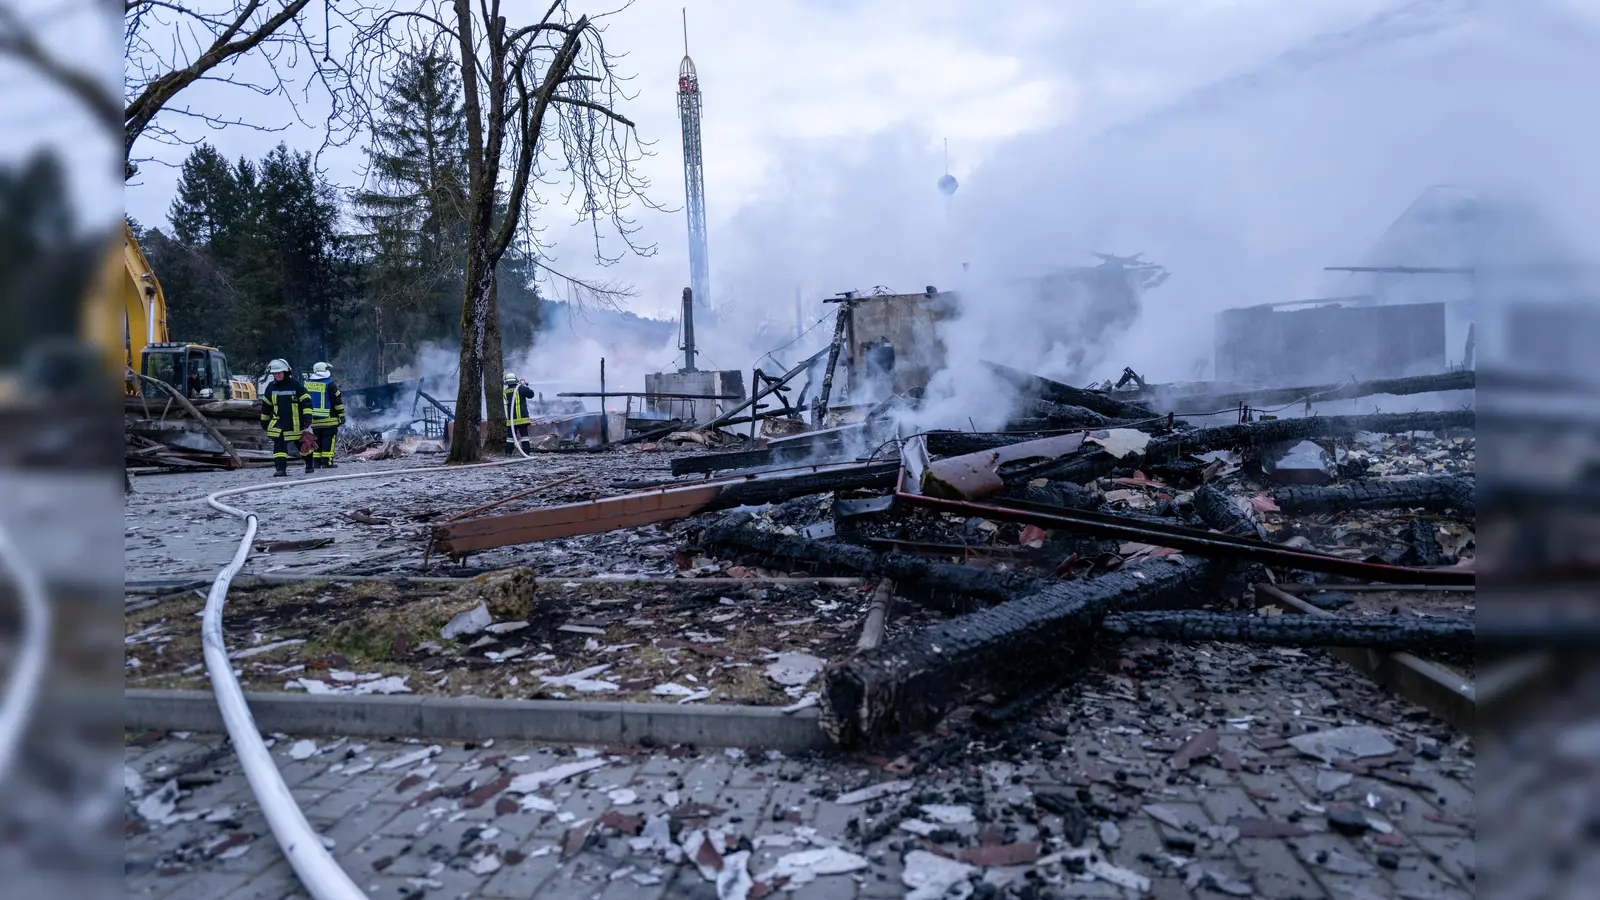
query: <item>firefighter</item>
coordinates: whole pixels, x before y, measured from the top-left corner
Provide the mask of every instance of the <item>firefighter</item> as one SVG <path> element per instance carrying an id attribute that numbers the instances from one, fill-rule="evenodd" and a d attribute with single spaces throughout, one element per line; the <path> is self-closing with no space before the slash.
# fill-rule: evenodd
<path id="1" fill-rule="evenodd" d="M 312 420 L 311 396 L 303 385 L 290 374 L 290 367 L 284 359 L 274 359 L 268 364 L 269 379 L 261 396 L 260 422 L 273 442 L 273 458 L 276 477 L 286 477 L 288 461 L 292 453 L 304 457 L 306 474 L 313 471 L 313 458 L 300 453 L 298 443 Z"/>
<path id="2" fill-rule="evenodd" d="M 346 418 L 342 395 L 337 385 L 331 381 L 331 366 L 325 362 L 318 362 L 313 366 L 311 378 L 305 386 L 312 400 L 312 430 L 317 439 L 317 449 L 313 454 L 313 460 L 317 468 L 335 468 L 334 457 L 338 429 L 345 424 Z"/>
<path id="3" fill-rule="evenodd" d="M 535 393 L 511 371 L 506 371 L 504 377 L 503 399 L 507 426 L 507 435 L 505 447 L 505 456 L 510 457 L 516 454 L 515 442 L 521 439 L 517 432 L 518 426 L 528 426 L 531 422 L 529 402 L 535 398 Z"/>

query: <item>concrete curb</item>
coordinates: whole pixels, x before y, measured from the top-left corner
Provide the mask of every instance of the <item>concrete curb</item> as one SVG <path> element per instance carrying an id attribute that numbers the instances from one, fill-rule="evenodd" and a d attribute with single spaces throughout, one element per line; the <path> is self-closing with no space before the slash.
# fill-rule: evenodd
<path id="1" fill-rule="evenodd" d="M 490 699 L 466 697 L 313 695 L 284 693 L 250 693 L 245 697 L 260 732 L 272 733 L 481 741 L 486 739 L 632 745 L 648 739 L 663 745 L 690 743 L 700 746 L 772 749 L 789 752 L 827 749 L 831 746 L 820 729 L 816 708 L 785 714 L 777 708 L 744 706 L 682 706 L 650 703 Z M 213 694 L 203 691 L 129 689 L 124 692 L 124 725 L 130 730 L 222 732 L 222 722 Z"/>

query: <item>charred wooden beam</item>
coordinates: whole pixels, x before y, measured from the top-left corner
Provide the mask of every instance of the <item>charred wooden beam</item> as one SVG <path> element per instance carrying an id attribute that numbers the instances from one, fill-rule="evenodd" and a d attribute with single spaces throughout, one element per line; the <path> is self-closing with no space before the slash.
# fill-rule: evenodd
<path id="1" fill-rule="evenodd" d="M 1476 641 L 1475 626 L 1472 620 L 1453 618 L 1449 619 L 1396 615 L 1362 618 L 1301 616 L 1297 615 L 1267 617 L 1245 614 L 1185 610 L 1125 612 L 1107 616 L 1102 629 L 1115 635 L 1181 641 L 1219 641 L 1302 647 L 1355 647 L 1386 651 L 1471 651 Z"/>
<path id="2" fill-rule="evenodd" d="M 1108 426 L 1108 417 L 1091 409 L 1081 406 L 1041 399 L 1033 401 L 1022 409 L 1023 411 L 1055 428 L 1103 428 Z"/>
<path id="3" fill-rule="evenodd" d="M 813 425 L 820 427 L 826 425 L 826 419 L 833 381 L 840 353 L 845 340 L 845 333 L 852 315 L 852 305 L 847 300 L 840 305 L 836 318 L 834 335 L 827 349 L 827 360 L 819 396 L 815 402 L 813 414 Z"/>
<path id="4" fill-rule="evenodd" d="M 1148 419 L 1156 417 L 1156 413 L 1141 405 L 1123 401 L 1103 392 L 1080 389 L 999 364 L 985 361 L 985 365 L 1026 395 L 1040 399 L 1085 408 L 1108 417 L 1135 419 Z"/>
<path id="5" fill-rule="evenodd" d="M 1213 486 L 1207 484 L 1194 492 L 1192 502 L 1195 511 L 1207 527 L 1225 534 L 1245 536 L 1260 536 L 1260 530 L 1255 520 L 1247 514 L 1229 497 Z"/>
<path id="6" fill-rule="evenodd" d="M 1041 590 L 1046 581 L 1020 572 L 1003 572 L 971 566 L 947 563 L 910 555 L 877 552 L 861 546 L 840 542 L 826 542 L 754 528 L 749 513 L 735 513 L 723 517 L 703 530 L 699 542 L 703 547 L 759 560 L 785 570 L 798 568 L 809 571 L 845 572 L 893 579 L 901 593 L 918 593 L 921 600 L 944 609 L 968 609 L 974 605 L 967 598 L 993 603 L 1013 600 Z"/>
<path id="7" fill-rule="evenodd" d="M 1471 369 L 1421 376 L 1283 388 L 1206 392 L 1182 392 L 1162 391 L 1159 387 L 1147 393 L 1142 391 L 1140 397 L 1160 398 L 1160 402 L 1169 406 L 1178 404 L 1195 405 L 1205 410 L 1240 406 L 1273 406 L 1305 400 L 1321 402 L 1378 395 L 1411 395 L 1444 391 L 1475 390 L 1476 372 Z"/>
<path id="8" fill-rule="evenodd" d="M 1273 491 L 1271 496 L 1277 506 L 1285 513 L 1313 513 L 1341 511 L 1420 508 L 1435 511 L 1454 509 L 1470 515 L 1475 512 L 1474 494 L 1475 480 L 1469 476 L 1423 476 L 1403 479 L 1363 479 L 1336 486 L 1309 486 L 1284 488 Z"/>
<path id="9" fill-rule="evenodd" d="M 800 472 L 775 472 L 704 481 L 682 486 L 626 494 L 592 501 L 541 508 L 518 513 L 482 517 L 439 525 L 432 530 L 433 548 L 452 556 L 491 548 L 599 532 L 685 518 L 695 514 L 780 501 L 809 494 L 858 489 L 883 489 L 893 485 L 899 466 L 888 464 L 818 467 Z"/>
<path id="10" fill-rule="evenodd" d="M 867 430 L 860 423 L 768 441 L 768 449 L 718 452 L 676 458 L 671 461 L 672 475 L 698 474 L 722 470 L 735 470 L 793 463 L 844 452 L 852 440 L 860 439 Z"/>
<path id="11" fill-rule="evenodd" d="M 1377 433 L 1395 433 L 1474 427 L 1476 414 L 1471 410 L 1379 414 L 1360 416 L 1318 416 L 1203 428 L 1152 439 L 1141 455 L 1130 455 L 1120 459 L 1101 449 L 1080 453 L 1056 463 L 1013 476 L 1014 481 L 1041 478 L 1083 482 L 1108 474 L 1119 467 L 1171 462 L 1188 455 L 1223 449 L 1262 447 L 1278 443 L 1367 431 Z"/>
<path id="12" fill-rule="evenodd" d="M 1111 611 L 1197 606 L 1213 595 L 1213 586 L 1225 568 L 1197 557 L 1115 572 L 1096 579 L 1055 584 L 1035 594 L 952 619 L 833 664 L 825 670 L 822 697 L 822 727 L 833 741 L 848 748 L 931 727 L 953 708 L 984 693 L 1014 693 L 1034 683 L 1072 671 L 1080 665 L 1102 618 Z"/>

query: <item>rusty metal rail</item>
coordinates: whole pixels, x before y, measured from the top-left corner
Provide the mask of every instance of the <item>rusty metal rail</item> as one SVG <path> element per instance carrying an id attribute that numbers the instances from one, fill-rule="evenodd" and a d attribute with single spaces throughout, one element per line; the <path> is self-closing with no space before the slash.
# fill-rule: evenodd
<path id="1" fill-rule="evenodd" d="M 1434 569 L 1385 565 L 1289 549 L 1265 543 L 1191 528 L 1013 500 L 1001 505 L 944 499 L 900 491 L 896 498 L 909 504 L 962 515 L 983 517 L 1142 542 L 1201 554 L 1224 556 L 1297 570 L 1345 576 L 1370 581 L 1431 585 L 1470 585 L 1475 583 L 1475 572 L 1462 569 Z"/>

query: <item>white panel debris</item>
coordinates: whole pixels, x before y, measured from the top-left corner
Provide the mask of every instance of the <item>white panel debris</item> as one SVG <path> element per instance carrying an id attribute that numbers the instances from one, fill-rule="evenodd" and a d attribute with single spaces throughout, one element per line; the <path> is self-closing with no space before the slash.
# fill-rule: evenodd
<path id="1" fill-rule="evenodd" d="M 906 895 L 906 900 L 940 900 L 951 894 L 953 889 L 958 889 L 953 896 L 963 898 L 971 894 L 971 887 L 967 880 L 975 870 L 973 866 L 933 854 L 923 850 L 914 850 L 905 856 L 902 882 L 909 890 Z"/>
<path id="2" fill-rule="evenodd" d="M 447 641 L 480 633 L 494 623 L 485 603 L 479 605 L 456 615 L 441 629 L 440 636 Z"/>
<path id="3" fill-rule="evenodd" d="M 843 805 L 852 805 L 906 792 L 911 790 L 914 785 L 909 781 L 891 781 L 877 784 L 839 795 L 834 802 Z"/>
<path id="4" fill-rule="evenodd" d="M 574 776 L 602 767 L 606 764 L 605 759 L 599 757 L 559 765 L 537 772 L 521 774 L 513 778 L 506 790 L 512 793 L 530 794 L 545 786 L 555 784 Z"/>

